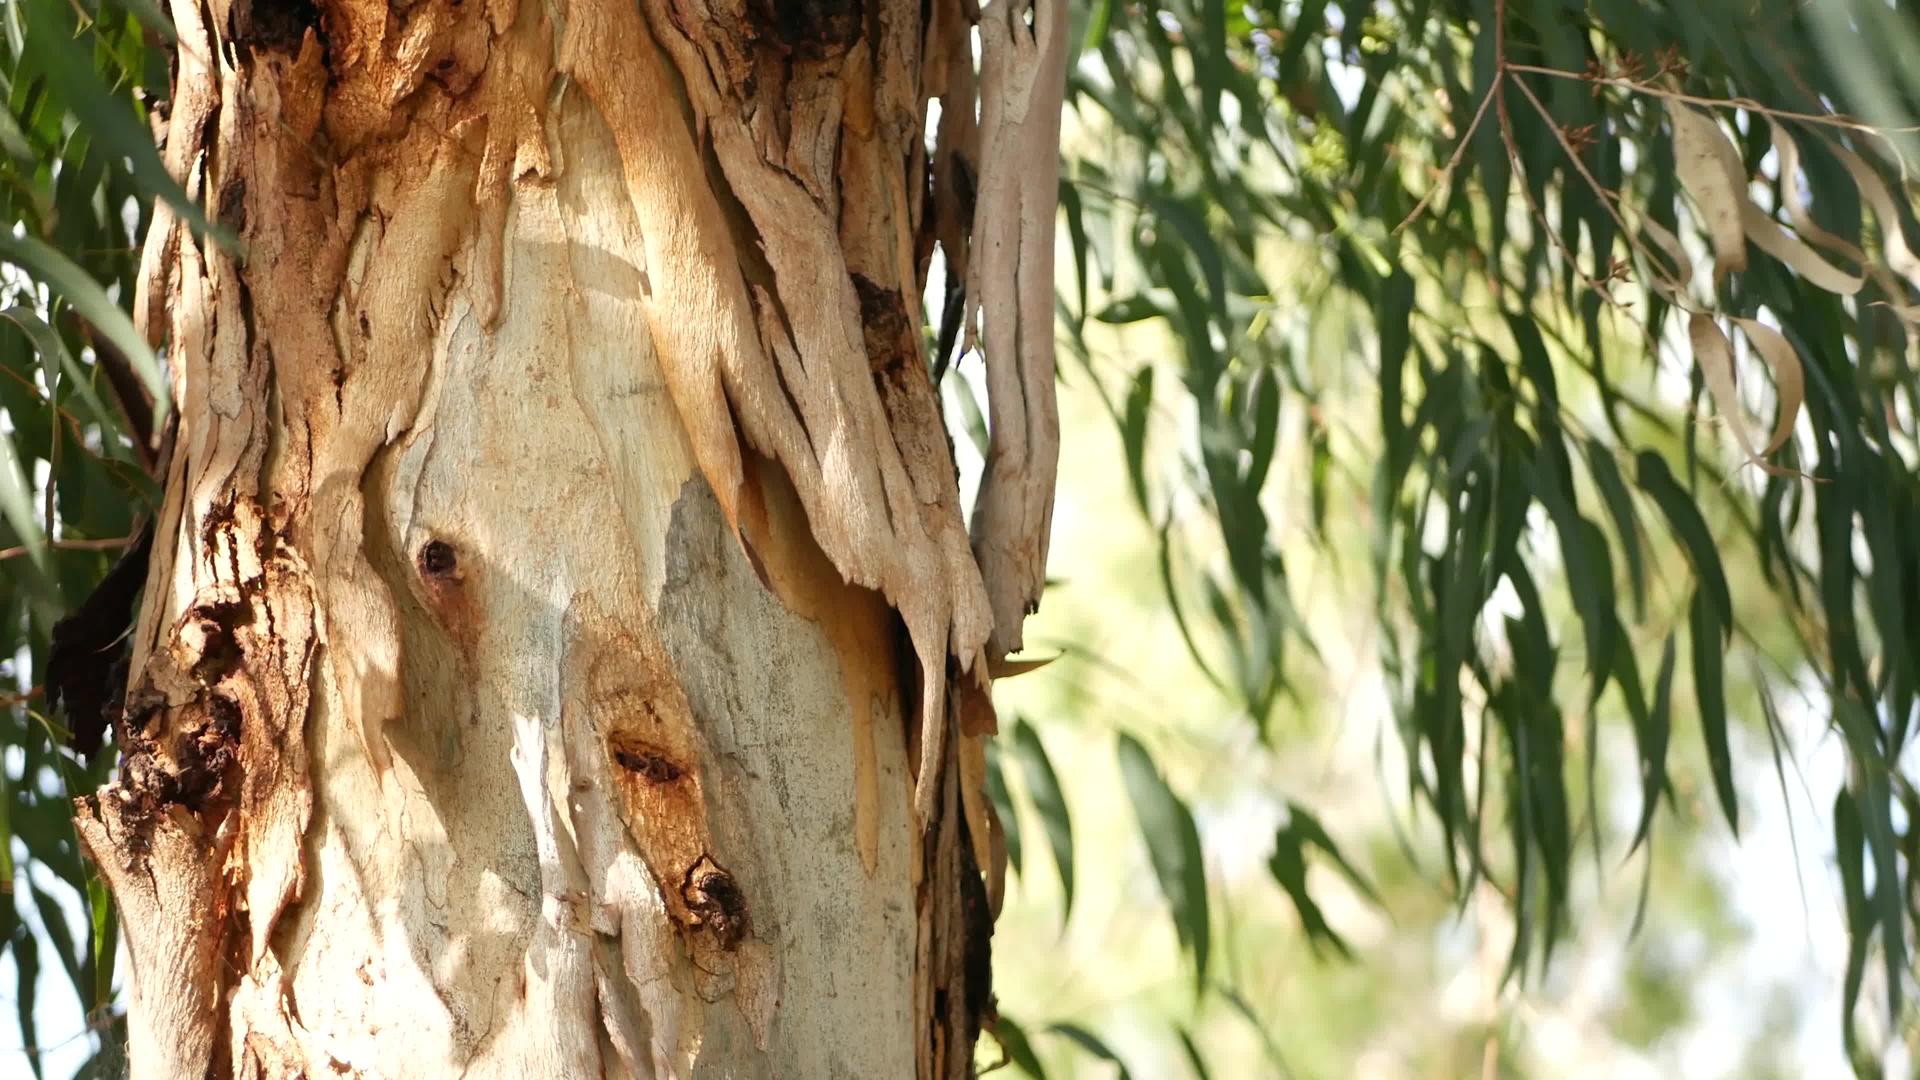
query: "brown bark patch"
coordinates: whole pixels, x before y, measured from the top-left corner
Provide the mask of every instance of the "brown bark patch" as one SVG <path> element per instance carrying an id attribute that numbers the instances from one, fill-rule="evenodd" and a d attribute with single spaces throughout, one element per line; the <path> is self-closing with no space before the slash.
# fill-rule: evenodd
<path id="1" fill-rule="evenodd" d="M 864 342 L 872 371 L 877 375 L 890 375 L 901 369 L 916 352 L 913 346 L 915 330 L 900 292 L 881 285 L 862 274 L 854 273 L 852 279 L 859 304 Z"/>
<path id="2" fill-rule="evenodd" d="M 232 700 L 210 692 L 175 710 L 169 725 L 172 733 L 162 732 L 156 739 L 134 734 L 122 739 L 127 747 L 122 761 L 120 786 L 132 797 L 129 807 L 137 820 L 173 804 L 198 814 L 230 794 L 241 725 L 240 709 Z"/>
<path id="3" fill-rule="evenodd" d="M 582 672 L 588 712 L 604 743 L 619 812 L 676 923 L 688 927 L 711 927 L 712 920 L 696 908 L 689 891 L 703 862 L 717 866 L 708 853 L 713 849 L 700 766 L 699 741 L 692 709 L 664 651 L 650 628 L 628 626 L 596 613 L 588 617 L 578 653 L 568 659 L 570 669 Z"/>
<path id="4" fill-rule="evenodd" d="M 237 636 L 241 628 L 252 623 L 252 605 L 244 600 L 232 599 L 204 603 L 191 610 L 184 625 L 177 631 L 178 639 L 197 655 L 190 668 L 194 679 L 211 686 L 236 670 L 243 658 L 243 651 Z"/>

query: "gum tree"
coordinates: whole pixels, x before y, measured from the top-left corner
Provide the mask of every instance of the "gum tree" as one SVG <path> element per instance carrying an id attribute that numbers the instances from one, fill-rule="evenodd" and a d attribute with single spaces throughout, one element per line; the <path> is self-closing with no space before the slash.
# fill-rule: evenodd
<path id="1" fill-rule="evenodd" d="M 173 410 L 159 450 L 162 499 L 121 580 L 139 578 L 122 707 L 110 709 L 120 776 L 78 805 L 78 830 L 114 897 L 131 964 L 127 1025 L 132 1075 L 966 1076 L 988 989 L 996 836 L 982 792 L 989 678 L 1038 598 L 1053 493 L 1052 230 L 1064 4 L 786 3 L 240 2 L 172 5 L 171 86 L 155 122 L 171 195 L 148 228 L 132 311 L 142 342 L 165 352 Z M 994 446 L 969 534 L 917 315 L 937 248 L 992 363 Z M 105 676 L 110 605 L 101 600 L 50 661 L 70 698 Z"/>

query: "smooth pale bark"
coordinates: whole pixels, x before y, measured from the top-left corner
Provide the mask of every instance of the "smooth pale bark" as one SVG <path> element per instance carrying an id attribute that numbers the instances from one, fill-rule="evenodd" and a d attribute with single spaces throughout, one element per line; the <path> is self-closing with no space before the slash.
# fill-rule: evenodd
<path id="1" fill-rule="evenodd" d="M 929 161 L 921 119 L 932 96 L 957 117 L 975 110 L 970 27 L 959 3 L 802 4 L 679 0 L 325 0 L 320 4 L 174 0 L 180 43 L 164 148 L 170 168 L 239 240 L 227 250 L 162 216 L 149 247 L 137 315 L 168 351 L 177 419 L 131 663 L 120 780 L 81 804 L 78 823 L 118 902 L 132 966 L 128 1023 L 135 1076 L 962 1076 L 990 1007 L 986 942 L 998 896 L 998 835 L 981 792 L 989 665 L 1019 643 L 1018 617 L 1038 599 L 1052 484 L 1051 203 L 1065 4 L 988 7 L 980 117 Z M 983 286 L 995 428 L 988 489 L 969 539 L 916 315 L 934 241 L 963 269 L 969 235 L 983 236 L 971 277 L 1014 266 L 1018 279 Z M 1040 155 L 1035 169 L 978 168 L 975 141 Z"/>

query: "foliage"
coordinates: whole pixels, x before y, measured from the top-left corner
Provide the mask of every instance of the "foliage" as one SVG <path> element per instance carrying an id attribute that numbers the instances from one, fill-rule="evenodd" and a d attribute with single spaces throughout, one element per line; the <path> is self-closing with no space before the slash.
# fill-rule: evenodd
<path id="1" fill-rule="evenodd" d="M 33 1 L 0 8 L 0 89 L 8 105 L 0 117 L 0 216 L 15 224 L 0 239 L 0 405 L 8 421 L 0 445 L 0 653 L 0 683 L 8 692 L 0 723 L 0 940 L 14 972 L 12 993 L 30 1058 L 38 1070 L 42 1051 L 84 1040 L 102 1048 L 91 1069 L 111 1071 L 116 994 L 114 914 L 105 891 L 80 853 L 67 796 L 101 784 L 113 764 L 108 754 L 89 761 L 69 749 L 67 733 L 48 705 L 41 686 L 54 624 L 86 598 L 128 540 L 155 494 L 147 456 L 160 368 L 128 318 L 143 239 L 156 193 L 189 207 L 162 169 L 143 113 L 167 88 L 156 13 L 143 26 L 126 6 Z M 37 1023 L 36 986 L 47 965 L 63 971 L 91 1019 L 89 1029 L 45 1031 Z"/>
<path id="2" fill-rule="evenodd" d="M 1852 932 L 1845 1024 L 1857 1065 L 1870 1071 L 1874 1049 L 1856 1045 L 1855 1006 L 1870 959 L 1880 964 L 1880 1008 L 1909 1017 L 1914 777 L 1901 767 L 1916 709 L 1915 479 L 1913 326 L 1920 269 L 1908 247 L 1914 82 L 1889 51 L 1920 28 L 1910 4 L 1783 6 L 1512 0 L 1225 4 L 1195 0 L 1159 5 L 1094 3 L 1069 96 L 1084 141 L 1069 140 L 1061 203 L 1076 262 L 1060 315 L 1082 373 L 1106 395 L 1138 508 L 1158 534 L 1166 593 L 1195 662 L 1248 722 L 1267 732 L 1277 703 L 1314 674 L 1314 630 L 1297 616 L 1275 519 L 1274 461 L 1306 461 L 1310 529 L 1329 536 L 1329 478 L 1347 469 L 1370 472 L 1371 567 L 1408 786 L 1437 823 L 1457 896 L 1493 878 L 1519 919 L 1510 972 L 1543 971 L 1564 928 L 1576 846 L 1650 859 L 1674 749 L 1697 737 L 1729 828 L 1739 824 L 1728 724 L 1772 724 L 1771 706 L 1727 699 L 1727 665 L 1764 660 L 1766 695 L 1811 683 L 1848 747 L 1853 779 L 1837 794 L 1835 839 Z M 1635 836 L 1604 837 L 1594 806 L 1603 716 L 1626 715 L 1645 805 Z M 1117 373 L 1087 340 L 1088 326 L 1164 323 L 1172 361 Z M 1378 429 L 1333 431 L 1317 405 L 1329 384 L 1377 379 Z M 1284 835 L 1273 868 L 1309 931 L 1330 935 L 1298 880 Z M 1763 580 L 1729 582 L 1728 553 L 1756 554 Z M 1763 443 L 1746 412 L 1758 404 L 1773 422 Z M 1731 446 L 1698 419 L 1710 399 Z M 1676 651 L 1692 695 L 1675 690 Z"/>
<path id="3" fill-rule="evenodd" d="M 1920 266 L 1909 246 L 1917 80 L 1905 68 L 1920 28 L 1907 1 L 1764 6 L 1730 0 L 1429 0 L 1089 3 L 1075 8 L 1082 48 L 1072 79 L 1061 223 L 1074 257 L 1058 304 L 1069 377 L 1105 396 L 1134 501 L 1158 539 L 1160 577 L 1191 658 L 1241 723 L 1274 741 L 1274 715 L 1316 677 L 1315 629 L 1300 616 L 1280 541 L 1298 484 L 1310 533 L 1332 549 L 1342 514 L 1369 523 L 1367 562 L 1409 788 L 1432 818 L 1455 895 L 1494 881 L 1519 920 L 1510 971 L 1543 971 L 1565 927 L 1578 846 L 1651 864 L 1681 749 L 1702 755 L 1728 827 L 1740 824 L 1729 727 L 1776 731 L 1772 698 L 1808 687 L 1848 749 L 1850 778 L 1834 796 L 1834 846 L 1851 932 L 1844 1027 L 1864 1071 L 1877 1051 L 1857 1038 L 1856 998 L 1910 1018 L 1916 801 L 1909 748 L 1920 685 L 1920 507 L 1913 334 Z M 34 1047 L 69 1034 L 37 1031 L 33 988 L 48 949 L 104 1028 L 114 1000 L 112 911 L 77 851 L 64 794 L 97 784 L 110 763 L 77 756 L 38 692 L 54 622 L 86 596 L 153 497 L 150 460 L 161 370 L 130 322 L 140 241 L 158 205 L 205 225 L 193 201 L 163 172 L 145 121 L 164 104 L 168 25 L 146 0 L 16 0 L 0 10 L 0 197 L 16 226 L 0 239 L 0 545 L 0 680 L 8 681 L 0 770 L 0 942 L 14 967 L 21 1029 Z M 1148 858 L 1204 993 L 1254 1018 L 1210 954 L 1210 899 L 1193 812 L 1143 730 L 1114 743 Z M 990 791 L 1008 821 L 1030 804 L 1045 836 L 1008 839 L 1016 873 L 1031 874 L 1044 847 L 1073 903 L 1075 827 L 1040 728 L 1017 721 L 995 757 Z M 1349 952 L 1308 889 L 1310 864 L 1365 885 L 1327 827 L 1297 803 L 1273 846 L 1271 876 L 1329 957 Z M 1643 807 L 1631 836 L 1605 836 L 1595 806 L 1602 736 L 1631 741 Z M 997 1031 L 1012 1063 L 1038 1073 L 1033 1040 L 1058 1038 L 1117 1062 L 1098 1034 L 1069 1023 L 1024 1031 L 1010 1018 Z M 1122 364 L 1089 343 L 1098 325 L 1162 327 L 1170 357 Z M 1318 405 L 1330 388 L 1371 385 L 1378 418 L 1366 429 L 1341 428 Z M 1734 664 L 1765 670 L 1757 701 L 1726 675 Z M 1181 1032 L 1197 1074 L 1206 1056 Z M 1366 500 L 1340 497 L 1356 476 Z"/>

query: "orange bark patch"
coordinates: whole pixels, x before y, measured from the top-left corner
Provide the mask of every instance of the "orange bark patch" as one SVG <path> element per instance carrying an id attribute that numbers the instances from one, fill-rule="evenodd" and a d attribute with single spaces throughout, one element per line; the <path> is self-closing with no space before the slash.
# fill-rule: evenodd
<path id="1" fill-rule="evenodd" d="M 587 704 L 593 728 L 602 740 L 621 815 L 675 922 L 688 928 L 712 928 L 714 920 L 702 911 L 689 887 L 702 860 L 712 863 L 713 842 L 708 823 L 701 771 L 701 745 L 688 699 L 663 648 L 650 628 L 634 628 L 597 612 L 584 617 L 577 651 L 568 661 L 583 670 Z"/>

